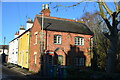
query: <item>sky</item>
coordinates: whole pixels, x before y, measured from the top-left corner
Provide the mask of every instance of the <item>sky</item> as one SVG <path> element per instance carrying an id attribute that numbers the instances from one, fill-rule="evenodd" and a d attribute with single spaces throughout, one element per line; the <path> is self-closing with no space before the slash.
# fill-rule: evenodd
<path id="1" fill-rule="evenodd" d="M 20 2 L 44 2 L 42 1 L 47 2 L 75 2 L 84 1 L 82 0 L 0 0 L 3 2 L 17 2 L 15 1 Z M 105 0 L 103 1 L 109 2 L 113 2 L 113 0 Z M 85 0 L 87 1 L 91 1 L 89 2 L 94 1 L 99 1 L 97 0 Z M 118 1 L 120 0 L 115 0 Z"/>
<path id="2" fill-rule="evenodd" d="M 8 45 L 11 40 L 14 39 L 14 34 L 19 30 L 20 26 L 21 25 L 22 25 L 26 26 L 26 22 L 28 18 L 32 18 L 30 19 L 34 20 L 36 14 L 39 14 L 42 9 L 42 4 L 49 4 L 49 2 L 2 2 L 2 7 L 1 7 L 0 8 L 1 12 L 0 13 L 2 20 L 0 20 L 1 24 L 0 26 L 3 26 L 1 27 L 0 28 L 0 45 L 4 44 L 3 43 L 3 40 L 5 36 L 6 38 L 5 44 L 7 44 Z M 71 5 L 75 4 L 75 2 L 52 2 L 49 6 L 51 13 L 50 15 L 54 17 L 58 17 L 63 18 L 72 19 L 79 18 L 84 15 L 85 12 L 90 12 L 92 13 L 96 11 L 97 10 L 99 10 L 97 3 L 94 2 L 82 3 L 79 5 L 75 7 L 68 8 L 60 7 L 57 9 L 56 7 L 54 10 L 53 6 L 54 8 L 55 6 L 60 4 L 68 6 Z M 111 3 L 107 4 L 112 8 L 115 7 L 111 5 Z M 1 4 L 0 2 L 0 7 L 1 5 Z M 2 36 L 1 34 L 2 32 Z"/>

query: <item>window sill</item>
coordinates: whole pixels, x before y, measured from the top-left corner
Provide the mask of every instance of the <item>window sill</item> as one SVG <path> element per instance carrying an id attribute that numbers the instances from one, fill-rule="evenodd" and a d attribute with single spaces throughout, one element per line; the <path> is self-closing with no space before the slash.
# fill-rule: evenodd
<path id="1" fill-rule="evenodd" d="M 61 45 L 61 43 L 55 43 L 53 44 L 60 45 Z"/>
<path id="2" fill-rule="evenodd" d="M 37 43 L 33 44 L 36 45 L 37 45 Z"/>
<path id="3" fill-rule="evenodd" d="M 73 44 L 76 46 L 85 46 L 83 45 L 77 45 Z"/>

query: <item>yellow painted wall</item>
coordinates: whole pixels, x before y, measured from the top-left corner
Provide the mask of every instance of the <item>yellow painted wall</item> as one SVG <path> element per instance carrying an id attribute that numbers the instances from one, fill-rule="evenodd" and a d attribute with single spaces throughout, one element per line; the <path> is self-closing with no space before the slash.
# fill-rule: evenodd
<path id="1" fill-rule="evenodd" d="M 25 33 L 19 38 L 18 51 L 18 65 L 25 68 L 29 68 L 29 47 L 30 43 L 29 45 L 30 37 L 30 31 L 29 31 Z"/>

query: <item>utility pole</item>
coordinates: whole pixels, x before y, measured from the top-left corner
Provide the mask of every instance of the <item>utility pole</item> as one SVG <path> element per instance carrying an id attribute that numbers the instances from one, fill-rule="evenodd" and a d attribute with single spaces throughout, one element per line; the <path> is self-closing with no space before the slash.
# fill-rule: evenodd
<path id="1" fill-rule="evenodd" d="M 3 48 L 2 59 L 2 63 L 6 62 L 5 61 L 5 55 L 4 51 L 5 47 L 5 43 L 6 37 L 4 37 L 4 41 Z"/>
<path id="2" fill-rule="evenodd" d="M 44 50 L 43 46 L 44 48 L 44 35 L 43 31 L 44 21 L 44 14 L 42 13 L 41 12 L 42 16 L 42 23 L 40 36 L 40 42 L 41 52 L 42 56 L 44 52 L 43 50 Z"/>
<path id="3" fill-rule="evenodd" d="M 42 75 L 46 74 L 45 73 L 45 67 L 44 62 L 45 64 L 44 51 L 44 34 L 43 30 L 44 24 L 44 13 L 41 12 L 42 17 L 42 21 L 41 19 L 42 23 L 40 35 L 40 57 L 41 55 L 40 60 L 41 60 L 40 63 L 41 61 L 42 73 L 43 71 Z"/>
<path id="4" fill-rule="evenodd" d="M 4 37 L 4 42 L 3 49 L 3 53 L 4 55 L 5 43 L 6 37 Z"/>

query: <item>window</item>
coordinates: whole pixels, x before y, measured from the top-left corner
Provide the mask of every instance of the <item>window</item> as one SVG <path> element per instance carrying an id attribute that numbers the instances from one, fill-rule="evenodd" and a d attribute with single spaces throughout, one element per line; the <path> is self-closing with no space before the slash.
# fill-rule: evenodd
<path id="1" fill-rule="evenodd" d="M 37 44 L 37 33 L 35 36 L 35 44 Z"/>
<path id="2" fill-rule="evenodd" d="M 34 64 L 36 64 L 37 60 L 37 52 L 34 52 Z"/>
<path id="3" fill-rule="evenodd" d="M 84 64 L 84 58 L 79 58 L 79 66 L 83 66 Z"/>
<path id="4" fill-rule="evenodd" d="M 36 57 L 37 57 L 35 53 L 34 55 L 34 64 L 36 64 Z"/>
<path id="5" fill-rule="evenodd" d="M 54 35 L 54 44 L 61 44 L 61 35 Z"/>
<path id="6" fill-rule="evenodd" d="M 36 32 L 34 33 L 35 37 L 35 44 L 37 44 L 37 40 L 38 36 L 37 37 L 38 32 Z M 29 39 L 28 38 L 28 40 L 29 40 Z"/>
<path id="7" fill-rule="evenodd" d="M 53 62 L 52 63 L 53 59 L 52 61 L 52 55 L 49 55 L 48 57 L 50 66 Z"/>
<path id="8" fill-rule="evenodd" d="M 82 37 L 75 37 L 75 45 L 84 45 L 84 38 Z"/>
<path id="9" fill-rule="evenodd" d="M 58 55 L 58 62 L 56 62 L 60 65 L 64 64 L 63 63 L 63 56 L 62 55 Z"/>
<path id="10" fill-rule="evenodd" d="M 75 58 L 75 65 L 78 66 L 84 66 L 84 58 Z"/>

